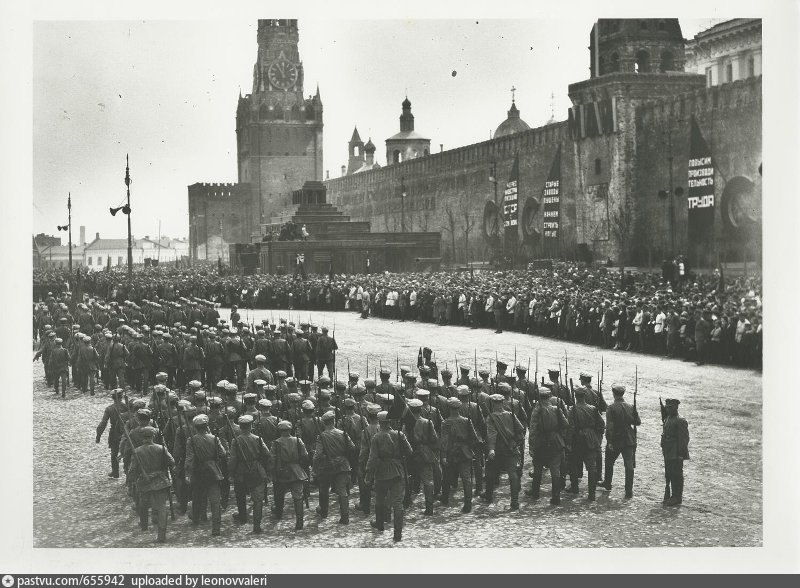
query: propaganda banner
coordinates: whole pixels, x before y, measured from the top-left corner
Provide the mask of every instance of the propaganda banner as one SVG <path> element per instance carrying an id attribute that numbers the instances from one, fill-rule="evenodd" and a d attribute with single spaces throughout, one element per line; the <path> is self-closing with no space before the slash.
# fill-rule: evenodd
<path id="1" fill-rule="evenodd" d="M 549 172 L 548 177 L 545 183 L 542 195 L 543 223 L 543 238 L 557 240 L 559 236 L 560 221 L 560 146 L 559 146 Z"/>
<path id="2" fill-rule="evenodd" d="M 518 153 L 514 161 L 508 182 L 506 183 L 503 196 L 503 224 L 507 236 L 512 236 L 516 234 L 518 230 L 519 209 L 518 202 L 519 159 Z"/>
<path id="3" fill-rule="evenodd" d="M 694 115 L 691 120 L 690 145 L 688 168 L 687 200 L 688 210 L 688 235 L 690 244 L 696 244 L 705 242 L 713 236 L 715 212 L 715 177 L 713 161 L 711 152 L 700 130 Z"/>

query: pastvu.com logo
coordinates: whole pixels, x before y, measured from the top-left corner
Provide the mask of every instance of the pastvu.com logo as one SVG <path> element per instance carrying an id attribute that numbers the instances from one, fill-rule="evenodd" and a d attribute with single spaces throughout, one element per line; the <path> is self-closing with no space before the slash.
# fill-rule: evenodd
<path id="1" fill-rule="evenodd" d="M 15 583 L 14 577 L 10 575 L 7 574 L 2 576 L 2 583 L 3 587 L 7 588 L 11 588 Z"/>

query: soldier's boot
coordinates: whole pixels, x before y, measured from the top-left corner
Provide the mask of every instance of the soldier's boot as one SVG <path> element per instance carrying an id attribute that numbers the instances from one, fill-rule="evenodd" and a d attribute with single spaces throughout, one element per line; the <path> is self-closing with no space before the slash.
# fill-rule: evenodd
<path id="1" fill-rule="evenodd" d="M 483 479 L 482 472 L 476 467 L 476 474 L 474 486 L 474 496 L 480 496 L 483 491 Z"/>
<path id="2" fill-rule="evenodd" d="M 533 474 L 532 486 L 530 490 L 526 491 L 525 494 L 535 500 L 540 499 L 541 474 L 540 472 L 537 477 L 535 470 Z"/>
<path id="3" fill-rule="evenodd" d="M 666 506 L 676 506 L 682 503 L 682 497 L 684 481 L 682 477 L 676 479 L 673 479 L 672 485 L 673 487 L 672 497 L 665 502 Z"/>
<path id="4" fill-rule="evenodd" d="M 275 495 L 274 501 L 275 505 L 273 511 L 273 518 L 276 520 L 281 520 L 283 515 L 285 497 L 279 493 Z"/>
<path id="5" fill-rule="evenodd" d="M 381 532 L 385 531 L 384 520 L 384 512 L 383 514 L 384 507 L 380 507 L 376 505 L 375 510 L 375 521 L 370 522 L 371 527 Z"/>
<path id="6" fill-rule="evenodd" d="M 450 489 L 450 485 L 444 482 L 442 485 L 440 498 L 439 499 L 440 504 L 447 506 L 449 503 Z"/>
<path id="7" fill-rule="evenodd" d="M 423 488 L 424 492 L 425 505 L 424 516 L 433 516 L 433 507 L 434 491 L 432 486 L 426 486 Z"/>
<path id="8" fill-rule="evenodd" d="M 669 500 L 671 497 L 671 485 L 669 480 L 668 480 L 665 485 L 664 497 L 663 498 L 662 504 L 666 504 Z"/>
<path id="9" fill-rule="evenodd" d="M 263 509 L 263 503 L 259 501 L 257 502 L 254 501 L 253 508 L 253 534 L 259 534 L 262 532 L 261 528 L 261 524 Z"/>
<path id="10" fill-rule="evenodd" d="M 214 536 L 219 536 L 220 534 L 220 529 L 221 525 L 219 520 L 213 520 L 212 518 L 212 528 L 211 535 Z"/>
<path id="11" fill-rule="evenodd" d="M 574 475 L 570 475 L 570 486 L 567 490 L 568 493 L 573 494 L 579 494 L 579 483 L 578 479 Z M 562 486 L 564 483 L 562 477 Z"/>
<path id="12" fill-rule="evenodd" d="M 242 493 L 236 493 L 237 512 L 232 515 L 234 521 L 239 524 L 247 524 L 247 514 L 246 495 Z"/>
<path id="13" fill-rule="evenodd" d="M 167 515 L 166 509 L 162 509 L 157 516 L 157 521 L 158 529 L 157 542 L 162 543 L 166 541 Z"/>
<path id="14" fill-rule="evenodd" d="M 399 509 L 395 509 L 394 514 L 394 530 L 393 541 L 398 542 L 402 540 L 403 520 L 403 511 Z"/>
<path id="15" fill-rule="evenodd" d="M 612 487 L 613 471 L 613 465 L 611 465 L 607 462 L 605 465 L 605 472 L 603 484 L 601 486 L 606 490 L 610 491 Z"/>
<path id="16" fill-rule="evenodd" d="M 148 527 L 148 513 L 146 509 L 140 509 L 139 514 L 139 526 L 142 531 L 146 531 Z"/>
<path id="17" fill-rule="evenodd" d="M 603 456 L 601 451 L 596 454 L 597 470 L 597 478 L 596 482 L 598 486 L 603 484 L 603 471 L 604 473 L 603 464 Z"/>
<path id="18" fill-rule="evenodd" d="M 630 469 L 625 469 L 625 498 L 633 498 L 633 488 L 634 474 L 634 470 Z"/>
<path id="19" fill-rule="evenodd" d="M 119 477 L 119 462 L 115 455 L 111 454 L 111 471 L 108 477 L 118 479 Z"/>
<path id="20" fill-rule="evenodd" d="M 588 501 L 596 501 L 596 490 L 597 482 L 595 473 L 590 472 L 588 475 Z"/>
<path id="21" fill-rule="evenodd" d="M 319 505 L 316 509 L 316 513 L 322 518 L 326 518 L 328 516 L 329 504 L 329 492 L 322 489 L 328 484 L 320 485 L 319 498 Z"/>
<path id="22" fill-rule="evenodd" d="M 349 498 L 346 496 L 340 496 L 338 499 L 339 503 L 340 517 L 339 524 L 343 524 L 345 525 L 349 524 Z"/>
<path id="23" fill-rule="evenodd" d="M 156 541 L 159 543 L 165 543 L 166 541 L 166 527 L 158 528 L 158 532 Z"/>
<path id="24" fill-rule="evenodd" d="M 303 529 L 304 525 L 304 521 L 303 498 L 294 500 L 294 505 L 296 520 L 295 530 L 298 531 Z"/>
<path id="25" fill-rule="evenodd" d="M 366 492 L 360 506 L 361 509 L 364 514 L 369 515 L 371 510 L 371 493 Z"/>
<path id="26" fill-rule="evenodd" d="M 552 485 L 550 505 L 561 505 L 560 498 L 560 490 L 561 492 L 560 478 L 553 478 Z"/>

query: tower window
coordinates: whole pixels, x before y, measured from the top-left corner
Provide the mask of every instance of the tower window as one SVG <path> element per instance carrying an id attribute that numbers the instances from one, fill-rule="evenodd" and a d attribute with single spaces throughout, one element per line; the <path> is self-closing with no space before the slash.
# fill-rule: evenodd
<path id="1" fill-rule="evenodd" d="M 359 157 L 359 148 L 358 146 L 354 146 L 353 149 L 353 156 L 355 157 Z"/>
<path id="2" fill-rule="evenodd" d="M 600 158 L 596 158 L 594 162 L 595 172 L 596 175 L 599 175 L 601 172 L 601 160 Z"/>
<path id="3" fill-rule="evenodd" d="M 732 82 L 733 80 L 733 73 L 732 62 L 731 64 L 730 62 L 726 64 L 725 69 L 725 82 Z"/>
<path id="4" fill-rule="evenodd" d="M 399 150 L 395 150 L 393 153 L 393 163 L 400 163 L 401 161 L 401 155 Z"/>
<path id="5" fill-rule="evenodd" d="M 713 70 L 711 67 L 707 67 L 706 70 L 706 79 L 707 87 L 711 87 L 713 84 Z"/>
<path id="6" fill-rule="evenodd" d="M 674 71 L 674 64 L 673 55 L 671 51 L 666 50 L 661 53 L 661 62 L 660 71 L 663 72 Z"/>
<path id="7" fill-rule="evenodd" d="M 636 73 L 645 73 L 649 71 L 649 56 L 648 52 L 644 50 L 641 50 L 636 53 L 635 70 Z"/>

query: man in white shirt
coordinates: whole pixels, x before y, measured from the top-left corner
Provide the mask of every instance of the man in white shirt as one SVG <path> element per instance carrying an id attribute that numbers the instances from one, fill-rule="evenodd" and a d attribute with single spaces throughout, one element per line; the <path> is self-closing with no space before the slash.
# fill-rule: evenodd
<path id="1" fill-rule="evenodd" d="M 409 302 L 410 316 L 411 320 L 416 320 L 417 302 L 417 294 L 416 290 L 412 288 L 412 290 L 409 296 Z"/>
<path id="2" fill-rule="evenodd" d="M 665 333 L 664 328 L 666 320 L 666 316 L 661 305 L 659 305 L 657 309 L 657 313 L 655 317 L 654 326 L 654 330 L 656 345 L 656 353 L 663 355 L 665 352 Z"/>
<path id="3" fill-rule="evenodd" d="M 513 292 L 509 292 L 509 298 L 506 305 L 507 321 L 508 321 L 506 329 L 510 330 L 513 329 L 513 324 L 515 311 L 517 304 L 517 300 Z"/>
<path id="4" fill-rule="evenodd" d="M 467 298 L 466 294 L 462 291 L 459 296 L 458 307 L 459 313 L 459 317 L 464 325 L 468 324 L 468 313 Z"/>
<path id="5" fill-rule="evenodd" d="M 633 323 L 635 335 L 634 340 L 635 350 L 643 350 L 642 331 L 642 322 L 644 313 L 642 307 L 642 303 L 638 301 L 635 317 L 634 315 Z M 630 342 L 628 348 L 631 348 Z"/>

